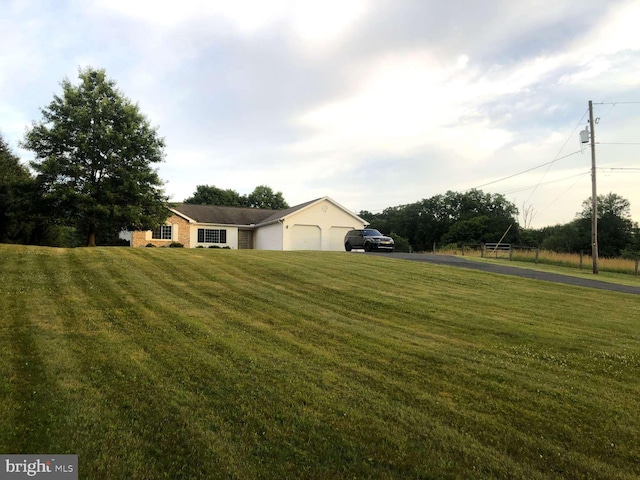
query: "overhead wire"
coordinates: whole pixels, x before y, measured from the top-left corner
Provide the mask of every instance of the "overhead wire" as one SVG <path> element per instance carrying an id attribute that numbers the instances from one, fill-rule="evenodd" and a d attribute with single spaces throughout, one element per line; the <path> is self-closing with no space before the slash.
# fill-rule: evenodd
<path id="1" fill-rule="evenodd" d="M 598 167 L 598 170 L 614 170 L 633 171 L 640 171 L 640 168 L 636 167 Z"/>
<path id="2" fill-rule="evenodd" d="M 553 162 L 550 163 L 545 172 L 540 179 L 536 188 L 534 188 L 525 202 L 525 203 L 529 201 L 537 189 L 540 184 L 547 174 L 551 167 L 556 161 L 561 160 L 558 157 L 569 141 L 572 136 L 573 136 L 580 125 L 584 120 L 589 110 L 587 108 L 583 115 L 567 138 L 562 146 L 556 155 L 556 157 Z"/>
<path id="3" fill-rule="evenodd" d="M 520 190 L 513 191 L 508 193 L 515 193 L 518 191 L 532 190 L 525 203 L 530 199 L 537 189 L 543 184 L 542 182 L 553 164 L 561 160 L 582 152 L 583 152 L 583 149 L 571 153 L 563 156 L 559 156 L 584 120 L 589 111 L 587 108 L 582 116 L 566 139 L 553 160 L 529 169 L 483 184 L 474 188 L 479 188 L 494 184 L 524 174 L 542 167 L 547 166 L 547 168 L 535 186 L 531 187 L 527 187 Z M 580 179 L 578 179 L 560 195 L 547 205 L 543 211 L 532 214 L 532 218 L 535 218 L 538 214 L 543 213 L 547 210 L 578 183 Z M 590 172 L 586 172 L 563 179 L 564 181 L 568 178 L 581 177 Z M 554 183 L 561 180 L 544 183 Z"/>
<path id="4" fill-rule="evenodd" d="M 517 173 L 486 183 L 466 190 L 466 191 L 474 189 L 477 189 L 506 180 L 543 167 L 554 163 L 555 162 L 571 156 L 582 152 L 582 149 L 577 151 L 573 152 L 562 157 L 556 158 L 553 160 L 539 165 Z"/>
<path id="5" fill-rule="evenodd" d="M 548 171 L 551 165 L 558 161 L 582 152 L 582 149 L 560 157 L 560 154 L 584 119 L 588 112 L 587 108 L 581 118 L 565 141 L 553 160 L 519 172 L 477 186 L 464 191 L 468 191 L 474 189 L 478 189 L 490 185 L 504 181 L 546 166 L 550 166 L 549 167 L 539 182 L 540 183 Z"/>
<path id="6" fill-rule="evenodd" d="M 640 104 L 640 101 L 625 101 L 623 102 L 593 102 L 593 105 L 611 105 L 616 106 L 614 105 L 633 104 Z"/>
<path id="7" fill-rule="evenodd" d="M 506 192 L 502 192 L 502 195 L 508 195 L 528 190 L 534 188 L 538 186 L 547 185 L 551 184 L 556 183 L 570 179 L 581 176 L 588 175 L 592 172 L 587 171 L 581 173 L 558 179 L 549 181 L 541 184 L 533 185 L 512 190 Z"/>
<path id="8" fill-rule="evenodd" d="M 532 221 L 537 215 L 542 214 L 547 211 L 550 207 L 563 197 L 566 193 L 572 189 L 578 184 L 580 179 L 579 179 L 566 189 L 557 197 L 545 207 L 542 211 L 538 212 L 534 212 L 531 217 Z"/>

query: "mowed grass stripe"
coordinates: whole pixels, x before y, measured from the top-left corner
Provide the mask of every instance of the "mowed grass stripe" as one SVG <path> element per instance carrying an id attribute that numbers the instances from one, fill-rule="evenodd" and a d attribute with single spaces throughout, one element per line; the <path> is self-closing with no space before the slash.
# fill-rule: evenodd
<path id="1" fill-rule="evenodd" d="M 212 478 L 218 475 L 233 475 L 235 465 L 251 463 L 245 459 L 248 452 L 240 446 L 240 442 L 225 441 L 224 420 L 207 414 L 229 409 L 229 392 L 225 391 L 226 379 L 238 367 L 234 360 L 235 350 L 228 348 L 226 341 L 221 342 L 215 338 L 206 342 L 207 352 L 200 351 L 202 344 L 194 350 L 194 344 L 209 336 L 199 334 L 193 320 L 185 309 L 184 295 L 177 294 L 173 288 L 157 288 L 154 280 L 165 275 L 163 271 L 147 271 L 145 266 L 135 280 L 140 281 L 143 275 L 148 274 L 147 280 L 139 284 L 133 281 L 131 286 L 141 296 L 146 310 L 144 322 L 136 325 L 135 321 L 128 327 L 135 330 L 128 332 L 145 352 L 146 369 L 154 372 L 146 382 L 144 372 L 129 388 L 125 382 L 117 391 L 137 392 L 136 387 L 141 389 L 141 401 L 150 396 L 157 400 L 157 406 L 140 418 L 134 417 L 142 433 L 134 432 L 137 436 L 146 437 L 146 443 L 155 451 L 165 451 L 172 445 L 180 447 L 155 463 L 147 478 L 156 478 L 165 474 L 171 478 L 176 476 Z M 195 416 L 209 419 L 205 429 L 201 427 L 201 423 L 187 421 Z M 162 291 L 162 298 L 148 298 L 148 291 Z M 141 471 L 132 471 L 135 479 L 144 474 L 144 464 Z M 120 366 L 124 377 L 136 372 L 127 372 L 126 366 Z M 134 412 L 144 405 L 134 404 L 129 409 Z M 194 404 L 201 407 L 196 411 L 190 410 Z M 157 456 L 151 452 L 146 458 L 153 458 Z"/>
<path id="2" fill-rule="evenodd" d="M 11 434 L 27 419 L 14 416 L 2 423 L 2 448 L 18 440 L 24 448 L 55 446 L 93 460 L 81 467 L 86 478 L 105 478 L 121 471 L 132 478 L 342 478 L 350 476 L 384 478 L 551 478 L 556 477 L 635 478 L 638 474 L 637 428 L 638 393 L 638 304 L 621 295 L 603 293 L 584 301 L 587 290 L 342 253 L 203 251 L 164 249 L 101 249 L 55 250 L 0 246 L 1 275 L 26 290 L 29 275 L 44 278 L 34 296 L 52 313 L 48 328 L 57 336 L 34 336 L 10 355 L 22 359 L 27 352 L 60 348 L 61 356 L 41 356 L 38 383 L 52 385 L 63 400 L 50 415 L 48 435 Z M 3 298 L 0 303 L 16 323 L 4 322 L 2 332 L 20 336 L 25 324 L 33 331 L 44 326 L 42 313 Z M 16 385 L 7 382 L 2 389 L 13 404 L 21 395 Z M 39 251 L 40 266 L 24 259 Z M 35 426 L 45 413 L 36 402 Z M 19 361 L 3 371 L 15 375 Z"/>
<path id="3" fill-rule="evenodd" d="M 249 444 L 248 441 L 247 444 Z M 258 353 L 259 353 L 259 352 L 258 351 Z"/>
<path id="4" fill-rule="evenodd" d="M 69 439 L 70 453 L 80 445 L 83 452 L 95 459 L 85 473 L 95 478 L 107 478 L 112 460 L 108 449 L 125 452 L 132 451 L 144 459 L 148 441 L 140 433 L 135 416 L 130 414 L 138 392 L 135 379 L 146 377 L 132 368 L 128 369 L 125 365 L 136 351 L 124 337 L 111 329 L 110 314 L 117 305 L 111 302 L 118 300 L 110 296 L 109 284 L 104 285 L 79 267 L 77 252 L 73 251 L 67 254 L 64 264 L 49 265 L 48 273 L 56 285 L 61 300 L 57 305 L 56 316 L 64 322 L 65 330 L 71 347 L 68 352 L 80 369 L 80 382 L 83 388 L 82 394 L 75 406 L 73 423 L 70 431 L 78 434 Z M 135 478 L 140 472 L 140 467 L 130 468 L 137 462 L 131 462 L 123 467 L 123 474 Z M 153 402 L 158 400 L 149 392 L 145 392 L 146 410 L 153 410 Z M 166 413 L 170 413 L 170 406 L 166 405 Z M 145 428 L 152 428 L 152 424 L 147 424 Z"/>
<path id="5" fill-rule="evenodd" d="M 64 319 L 66 331 L 72 339 L 74 358 L 82 367 L 83 397 L 70 430 L 91 436 L 80 442 L 72 438 L 70 444 L 81 445 L 85 454 L 97 460 L 91 464 L 95 469 L 85 472 L 93 478 L 107 478 L 113 475 L 112 451 L 129 452 L 140 457 L 140 461 L 124 462 L 125 468 L 119 471 L 125 476 L 131 478 L 158 478 L 166 473 L 165 464 L 177 458 L 180 473 L 186 464 L 197 471 L 198 462 L 194 462 L 182 451 L 184 445 L 194 445 L 193 452 L 208 449 L 198 444 L 185 429 L 189 422 L 181 423 L 172 406 L 170 391 L 158 392 L 156 386 L 162 385 L 157 376 L 163 371 L 158 366 L 160 358 L 170 358 L 179 363 L 176 353 L 155 355 L 152 362 L 131 362 L 144 351 L 134 342 L 145 338 L 145 325 L 140 329 L 127 332 L 130 338 L 114 330 L 111 323 L 113 310 L 121 307 L 117 297 L 107 288 L 97 288 L 101 285 L 109 287 L 109 283 L 101 283 L 99 278 L 77 267 L 77 259 L 74 252 L 67 256 L 67 269 L 56 271 L 57 290 L 62 300 L 59 304 L 58 318 Z M 146 465 L 145 459 L 153 458 L 158 449 L 162 449 L 165 442 L 173 448 L 166 448 L 163 462 Z M 134 314 L 130 320 L 132 325 L 141 316 Z M 210 467 L 219 472 L 214 462 L 209 461 Z M 164 334 L 170 329 L 160 326 Z M 57 415 L 54 408 L 50 415 Z M 45 451 L 60 451 L 51 448 Z"/>
<path id="6" fill-rule="evenodd" d="M 251 313 L 255 314 L 263 309 L 263 305 L 261 301 L 259 301 L 258 304 L 257 308 L 253 309 L 251 309 Z M 257 333 L 259 334 L 255 339 L 254 337 L 254 345 L 255 343 L 256 338 L 258 338 L 263 337 L 266 333 L 267 332 L 263 329 L 259 329 L 261 330 Z M 253 350 L 258 354 L 268 354 L 268 351 L 261 352 L 255 350 L 255 344 L 252 350 Z M 248 295 L 250 291 L 251 290 L 246 290 L 244 293 Z M 245 327 L 249 326 L 249 324 L 248 323 L 244 323 Z M 250 300 L 249 304 L 250 306 L 252 302 Z M 261 315 L 265 315 L 264 311 Z M 250 348 L 251 350 L 251 346 L 247 346 Z M 269 314 L 269 312 L 265 313 Z"/>

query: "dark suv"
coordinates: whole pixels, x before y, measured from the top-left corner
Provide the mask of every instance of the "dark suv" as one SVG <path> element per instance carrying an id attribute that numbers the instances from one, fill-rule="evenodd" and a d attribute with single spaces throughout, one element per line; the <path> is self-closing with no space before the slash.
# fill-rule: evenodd
<path id="1" fill-rule="evenodd" d="M 383 250 L 393 252 L 394 248 L 394 240 L 390 237 L 382 235 L 378 230 L 372 229 L 365 229 L 363 230 L 352 230 L 347 233 L 344 240 L 345 250 L 350 251 L 355 248 L 364 248 L 365 251 Z"/>

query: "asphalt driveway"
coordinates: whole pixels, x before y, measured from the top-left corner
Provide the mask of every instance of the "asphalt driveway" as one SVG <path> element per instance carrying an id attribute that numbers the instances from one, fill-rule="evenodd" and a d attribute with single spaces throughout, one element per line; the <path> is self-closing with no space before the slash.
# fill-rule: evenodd
<path id="1" fill-rule="evenodd" d="M 403 260 L 425 262 L 455 267 L 465 268 L 500 274 L 509 275 L 538 280 L 599 289 L 619 292 L 640 295 L 640 286 L 629 286 L 589 279 L 575 277 L 554 273 L 537 271 L 529 269 L 506 266 L 468 260 L 462 257 L 447 255 L 442 255 L 394 252 L 395 253 L 380 253 L 376 252 L 368 254 L 376 255 Z"/>

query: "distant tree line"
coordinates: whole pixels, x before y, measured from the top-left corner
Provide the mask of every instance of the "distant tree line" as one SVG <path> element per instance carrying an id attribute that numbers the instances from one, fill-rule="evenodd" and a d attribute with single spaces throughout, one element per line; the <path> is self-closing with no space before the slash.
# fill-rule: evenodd
<path id="1" fill-rule="evenodd" d="M 392 233 L 407 239 L 414 250 L 421 251 L 431 250 L 434 245 L 492 242 L 499 240 L 508 230 L 504 242 L 518 242 L 520 233 L 517 219 L 518 209 L 501 195 L 489 194 L 475 189 L 462 193 L 450 191 L 410 204 L 387 208 L 380 213 L 375 214 L 367 211 L 361 211 L 359 215 L 375 228 L 387 233 Z"/>
<path id="2" fill-rule="evenodd" d="M 212 185 L 197 185 L 196 190 L 192 196 L 184 200 L 184 203 L 193 204 L 203 204 L 225 206 L 255 208 L 278 210 L 289 208 L 288 204 L 284 198 L 282 192 L 275 192 L 269 187 L 265 185 L 257 186 L 249 195 L 241 195 L 237 191 L 230 189 L 221 189 Z"/>
<path id="3" fill-rule="evenodd" d="M 503 242 L 521 246 L 537 247 L 562 253 L 591 253 L 591 199 L 585 200 L 576 218 L 567 224 L 535 229 L 523 229 L 518 222 L 518 208 L 501 195 L 487 193 L 474 189 L 462 193 L 450 191 L 410 204 L 387 208 L 378 214 L 363 210 L 358 214 L 370 223 L 372 227 L 392 235 L 416 251 L 430 251 L 434 246 L 479 244 L 498 241 L 504 236 Z M 599 254 L 604 257 L 637 256 L 640 251 L 640 235 L 638 225 L 633 223 L 630 216 L 630 202 L 615 193 L 598 196 L 598 218 Z"/>
<path id="4" fill-rule="evenodd" d="M 612 192 L 607 194 L 597 196 L 598 234 L 598 247 L 599 255 L 606 257 L 621 257 L 636 258 L 640 253 L 640 230 L 638 224 L 631 221 L 630 202 L 626 199 Z M 582 209 L 571 222 L 538 229 L 527 230 L 523 233 L 522 240 L 545 249 L 562 253 L 568 253 L 591 252 L 592 208 L 592 199 L 590 197 L 582 202 Z"/>

